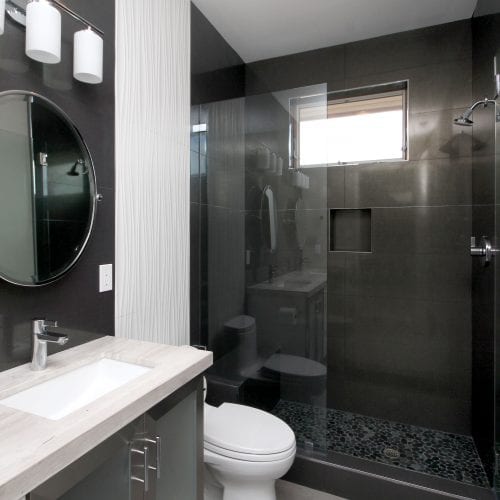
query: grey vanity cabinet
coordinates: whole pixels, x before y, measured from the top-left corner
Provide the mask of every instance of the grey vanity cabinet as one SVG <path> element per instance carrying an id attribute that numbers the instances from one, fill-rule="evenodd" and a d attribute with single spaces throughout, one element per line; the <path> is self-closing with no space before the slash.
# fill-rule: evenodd
<path id="1" fill-rule="evenodd" d="M 144 491 L 144 500 L 202 500 L 203 434 L 203 423 L 197 416 L 202 414 L 203 408 L 202 391 L 183 391 L 160 403 L 145 414 L 145 422 L 146 442 L 151 444 L 153 465 L 148 467 L 149 474 L 148 491 Z"/>
<path id="2" fill-rule="evenodd" d="M 187 384 L 143 415 L 41 485 L 28 496 L 29 500 L 124 500 L 203 500 L 202 470 L 203 466 L 203 400 L 201 379 L 197 378 Z"/>

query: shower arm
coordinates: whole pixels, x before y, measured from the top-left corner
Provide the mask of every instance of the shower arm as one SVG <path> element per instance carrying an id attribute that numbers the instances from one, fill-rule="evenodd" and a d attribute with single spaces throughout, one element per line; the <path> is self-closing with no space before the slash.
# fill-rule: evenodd
<path id="1" fill-rule="evenodd" d="M 482 100 L 478 101 L 475 103 L 467 110 L 462 114 L 462 117 L 467 118 L 469 118 L 472 114 L 476 108 L 482 105 L 484 109 L 485 108 L 490 104 L 494 103 L 495 105 L 496 101 L 495 99 L 499 96 L 495 96 L 495 98 L 494 99 L 490 99 L 486 97 Z"/>

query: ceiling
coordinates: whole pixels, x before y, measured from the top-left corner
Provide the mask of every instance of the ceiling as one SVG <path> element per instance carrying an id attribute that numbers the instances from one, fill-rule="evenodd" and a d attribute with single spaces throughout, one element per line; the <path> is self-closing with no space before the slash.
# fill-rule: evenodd
<path id="1" fill-rule="evenodd" d="M 384 35 L 469 18 L 471 18 L 478 0 L 193 0 L 196 5 L 236 51 L 247 62 L 270 58 Z"/>

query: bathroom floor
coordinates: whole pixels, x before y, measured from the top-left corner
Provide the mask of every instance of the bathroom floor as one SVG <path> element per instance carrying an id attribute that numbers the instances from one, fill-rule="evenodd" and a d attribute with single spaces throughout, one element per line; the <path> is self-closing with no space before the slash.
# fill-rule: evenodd
<path id="1" fill-rule="evenodd" d="M 280 400 L 272 413 L 288 423 L 295 432 L 299 446 L 338 452 L 361 458 L 371 460 L 478 486 L 489 487 L 488 481 L 474 444 L 472 438 L 468 436 L 447 433 L 430 429 L 388 421 L 337 410 L 322 408 L 295 402 Z"/>

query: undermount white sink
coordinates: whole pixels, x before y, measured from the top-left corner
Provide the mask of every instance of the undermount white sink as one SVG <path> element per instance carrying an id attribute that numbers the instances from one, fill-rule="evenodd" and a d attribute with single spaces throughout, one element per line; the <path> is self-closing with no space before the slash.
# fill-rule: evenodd
<path id="1" fill-rule="evenodd" d="M 151 368 L 135 364 L 115 360 L 104 358 L 46 381 L 1 400 L 0 404 L 12 408 L 53 420 L 58 420 L 148 372 Z"/>

